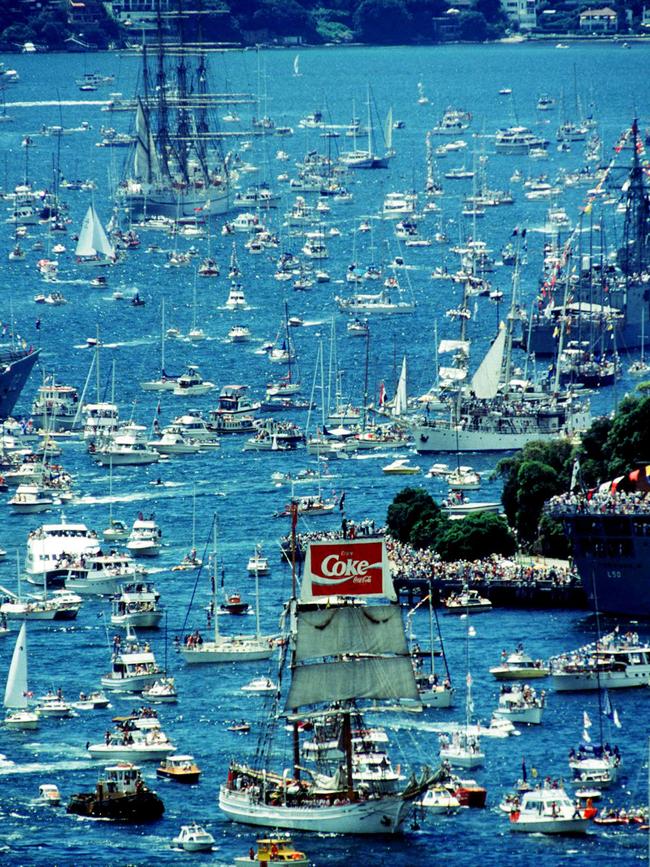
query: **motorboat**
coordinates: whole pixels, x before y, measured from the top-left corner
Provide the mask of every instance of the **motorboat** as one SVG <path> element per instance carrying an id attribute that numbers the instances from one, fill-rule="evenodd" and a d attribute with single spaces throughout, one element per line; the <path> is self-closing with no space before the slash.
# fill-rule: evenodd
<path id="1" fill-rule="evenodd" d="M 504 685 L 501 689 L 498 706 L 494 712 L 495 717 L 509 720 L 514 723 L 533 724 L 538 724 L 542 723 L 542 717 L 546 702 L 545 691 L 537 694 L 536 690 L 527 685 L 514 685 L 508 688 Z"/>
<path id="2" fill-rule="evenodd" d="M 112 605 L 111 624 L 119 626 L 129 625 L 140 628 L 157 628 L 165 611 L 159 604 L 160 594 L 152 582 L 136 581 L 120 585 L 120 594 L 113 598 Z"/>
<path id="3" fill-rule="evenodd" d="M 557 691 L 575 691 L 640 687 L 650 685 L 650 645 L 640 642 L 636 633 L 631 632 L 621 635 L 617 629 L 597 641 L 572 652 L 553 657 L 549 660 L 552 686 Z"/>
<path id="4" fill-rule="evenodd" d="M 451 737 L 442 734 L 440 738 L 440 759 L 447 762 L 453 767 L 469 769 L 481 767 L 485 764 L 485 754 L 481 747 L 479 736 L 468 732 L 465 728 L 459 728 L 452 733 Z"/>
<path id="5" fill-rule="evenodd" d="M 243 288 L 240 284 L 235 284 L 233 283 L 229 291 L 228 297 L 225 303 L 225 307 L 230 310 L 246 309 L 248 307 Z"/>
<path id="6" fill-rule="evenodd" d="M 147 442 L 149 446 L 161 455 L 174 455 L 195 454 L 199 452 L 201 448 L 200 443 L 189 439 L 179 432 L 166 430 L 161 435 L 159 439 Z"/>
<path id="7" fill-rule="evenodd" d="M 212 851 L 215 841 L 214 837 L 200 825 L 194 822 L 189 825 L 183 825 L 178 835 L 172 841 L 172 847 L 190 852 L 208 852 Z"/>
<path id="8" fill-rule="evenodd" d="M 310 867 L 311 863 L 305 853 L 295 849 L 291 839 L 288 835 L 281 835 L 275 834 L 268 838 L 261 838 L 257 840 L 257 852 L 252 846 L 247 855 L 234 857 L 234 867 L 250 867 L 250 865 L 262 864 L 289 863 L 298 867 Z"/>
<path id="9" fill-rule="evenodd" d="M 109 554 L 97 554 L 82 558 L 77 562 L 70 564 L 65 580 L 65 588 L 69 591 L 85 596 L 90 595 L 112 595 L 118 592 L 121 583 L 137 577 L 141 570 L 128 555 L 113 552 Z"/>
<path id="10" fill-rule="evenodd" d="M 110 702 L 107 696 L 101 691 L 94 691 L 87 694 L 82 691 L 79 695 L 79 699 L 71 705 L 77 710 L 91 710 L 102 709 L 110 707 Z"/>
<path id="11" fill-rule="evenodd" d="M 582 742 L 577 750 L 572 749 L 569 754 L 569 766 L 573 775 L 573 782 L 582 786 L 586 785 L 606 788 L 615 783 L 622 765 L 622 760 L 618 747 L 604 746 L 599 744 Z"/>
<path id="12" fill-rule="evenodd" d="M 113 732 L 109 732 L 105 740 L 99 743 L 88 745 L 87 750 L 93 758 L 127 761 L 159 761 L 176 752 L 176 748 L 159 728 L 144 731 L 138 728 L 128 729 L 118 729 Z"/>
<path id="13" fill-rule="evenodd" d="M 592 807 L 580 808 L 579 804 L 574 803 L 563 789 L 543 787 L 523 794 L 519 807 L 510 813 L 510 830 L 516 832 L 554 834 L 577 834 L 586 832 L 590 822 L 597 815 L 597 809 Z"/>
<path id="14" fill-rule="evenodd" d="M 492 610 L 492 604 L 490 600 L 480 596 L 477 590 L 469 589 L 465 588 L 461 593 L 453 594 L 444 600 L 445 610 L 444 614 L 473 614 L 487 612 Z"/>
<path id="15" fill-rule="evenodd" d="M 47 377 L 39 388 L 35 399 L 32 405 L 32 416 L 40 422 L 41 429 L 49 431 L 61 431 L 70 429 L 80 412 L 79 396 L 76 387 L 56 384 L 54 377 Z"/>
<path id="16" fill-rule="evenodd" d="M 544 665 L 542 659 L 534 660 L 524 652 L 523 645 L 519 645 L 515 651 L 509 654 L 503 650 L 501 664 L 490 669 L 490 673 L 499 681 L 508 680 L 527 680 L 543 678 L 549 674 L 550 668 Z"/>
<path id="17" fill-rule="evenodd" d="M 262 545 L 257 545 L 254 552 L 250 557 L 247 564 L 247 571 L 250 575 L 257 576 L 265 576 L 270 574 L 270 566 L 268 558 L 262 553 Z"/>
<path id="18" fill-rule="evenodd" d="M 49 510 L 57 501 L 51 489 L 39 484 L 19 484 L 15 494 L 8 502 L 13 512 L 20 514 L 31 514 L 38 513 Z"/>
<path id="19" fill-rule="evenodd" d="M 140 644 L 132 628 L 127 624 L 127 633 L 123 642 L 118 635 L 113 641 L 112 664 L 111 671 L 101 678 L 101 684 L 104 689 L 119 692 L 141 692 L 152 685 L 162 673 L 148 644 Z"/>
<path id="20" fill-rule="evenodd" d="M 419 474 L 422 469 L 418 466 L 411 465 L 409 458 L 399 458 L 381 468 L 384 474 L 395 475 L 412 475 Z"/>
<path id="21" fill-rule="evenodd" d="M 233 343 L 242 343 L 250 341 L 251 337 L 251 331 L 247 326 L 239 325 L 233 325 L 228 332 L 228 339 Z"/>
<path id="22" fill-rule="evenodd" d="M 447 473 L 446 480 L 448 485 L 451 490 L 475 490 L 480 488 L 481 482 L 480 475 L 470 467 L 466 466 L 460 466 L 448 474 Z"/>
<path id="23" fill-rule="evenodd" d="M 456 813 L 461 808 L 461 804 L 457 796 L 443 786 L 441 785 L 429 788 L 420 801 L 417 802 L 418 806 L 424 808 L 428 813 L 450 815 Z"/>
<path id="24" fill-rule="evenodd" d="M 143 690 L 142 695 L 145 700 L 149 702 L 160 703 L 176 703 L 178 698 L 174 677 L 164 676 L 155 681 L 153 685 Z"/>
<path id="25" fill-rule="evenodd" d="M 365 319 L 354 318 L 348 322 L 346 327 L 348 335 L 352 337 L 365 337 L 369 335 L 369 322 Z"/>
<path id="26" fill-rule="evenodd" d="M 4 616 L 8 620 L 30 621 L 35 620 L 71 620 L 76 618 L 83 601 L 81 597 L 66 590 L 55 590 L 47 596 L 29 595 L 24 599 L 3 587 L 3 592 L 7 598 L 0 606 L 0 616 Z"/>
<path id="27" fill-rule="evenodd" d="M 54 807 L 59 806 L 61 802 L 61 795 L 58 788 L 55 784 L 40 784 L 38 797 L 36 799 L 35 803 L 39 805 Z"/>
<path id="28" fill-rule="evenodd" d="M 200 396 L 209 392 L 215 387 L 214 383 L 204 380 L 199 371 L 197 365 L 188 365 L 187 371 L 179 377 L 172 393 L 177 396 Z"/>
<path id="29" fill-rule="evenodd" d="M 199 782 L 201 771 L 191 755 L 185 755 L 177 754 L 166 757 L 156 771 L 157 776 L 178 782 L 188 784 L 194 784 Z"/>
<path id="30" fill-rule="evenodd" d="M 238 615 L 242 615 L 247 613 L 250 607 L 249 603 L 243 600 L 242 599 L 240 593 L 232 593 L 227 595 L 224 601 L 219 606 L 220 611 L 226 614 Z"/>
<path id="31" fill-rule="evenodd" d="M 38 699 L 35 710 L 39 717 L 44 717 L 56 719 L 61 719 L 73 716 L 73 708 L 71 704 L 66 701 L 60 691 L 56 692 L 50 692 Z"/>
<path id="32" fill-rule="evenodd" d="M 97 783 L 95 791 L 73 795 L 67 807 L 67 812 L 88 817 L 115 820 L 125 822 L 143 822 L 158 820 L 164 812 L 164 805 L 161 799 L 147 788 L 140 774 L 140 768 L 127 762 L 106 767 L 104 774 Z"/>
<path id="33" fill-rule="evenodd" d="M 162 532 L 153 518 L 145 519 L 141 512 L 138 517 L 134 522 L 126 546 L 127 550 L 135 557 L 149 557 L 156 556 L 160 553 Z"/>
<path id="34" fill-rule="evenodd" d="M 109 525 L 102 531 L 102 535 L 105 540 L 112 542 L 120 542 L 129 538 L 130 531 L 127 525 L 122 521 L 118 519 L 109 519 Z"/>
<path id="35" fill-rule="evenodd" d="M 249 693 L 272 693 L 277 691 L 277 686 L 269 677 L 255 677 L 248 683 L 241 687 L 241 691 Z"/>

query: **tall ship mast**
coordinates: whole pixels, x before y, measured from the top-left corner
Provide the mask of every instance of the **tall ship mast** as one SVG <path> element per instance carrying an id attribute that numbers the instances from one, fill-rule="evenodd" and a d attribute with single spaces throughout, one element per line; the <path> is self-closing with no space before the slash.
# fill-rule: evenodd
<path id="1" fill-rule="evenodd" d="M 346 834 L 399 834 L 423 793 L 445 774 L 424 769 L 407 777 L 391 766 L 389 756 L 379 748 L 383 730 L 369 730 L 362 720 L 365 708 L 387 701 L 393 710 L 400 700 L 420 703 L 399 605 L 396 601 L 383 539 L 312 541 L 308 548 L 300 597 L 292 596 L 284 616 L 288 628 L 275 703 L 252 763 L 233 761 L 219 795 L 219 808 L 233 821 L 266 827 Z M 305 719 L 312 721 L 312 740 L 300 739 Z M 284 720 L 291 725 L 294 735 L 290 744 L 284 736 Z M 268 768 L 274 754 L 278 760 L 278 771 Z M 295 506 L 292 549 L 295 553 Z M 282 688 L 286 677 L 288 689 Z"/>
<path id="2" fill-rule="evenodd" d="M 571 302 L 568 306 L 557 302 L 555 288 L 562 283 L 562 257 L 543 283 L 539 298 L 540 309 L 533 316 L 529 332 L 529 351 L 539 355 L 555 355 L 561 322 L 575 319 L 578 314 L 584 325 L 590 328 L 596 341 L 615 330 L 616 345 L 632 349 L 650 345 L 650 332 L 645 333 L 641 323 L 649 321 L 650 310 L 650 192 L 640 157 L 643 148 L 636 118 L 630 128 L 625 131 L 615 148 L 616 153 L 598 186 L 601 190 L 611 175 L 620 154 L 632 154 L 631 166 L 622 189 L 621 203 L 624 214 L 621 245 L 611 259 L 602 249 L 600 255 L 582 254 L 580 271 L 571 285 Z M 566 243 L 565 249 L 579 247 L 583 233 L 576 232 Z M 591 212 L 595 200 L 591 194 L 584 213 Z M 603 287 L 605 292 L 595 293 L 595 287 Z"/>
<path id="3" fill-rule="evenodd" d="M 185 44 L 183 2 L 178 0 L 176 12 L 172 14 L 176 28 L 176 42 L 165 41 L 160 0 L 156 0 L 157 38 L 153 59 L 145 44 L 142 51 L 142 91 L 136 98 L 135 145 L 132 162 L 127 176 L 118 187 L 117 196 L 132 217 L 141 218 L 163 216 L 175 219 L 183 217 L 211 216 L 226 213 L 231 206 L 231 188 L 234 178 L 220 144 L 221 137 L 216 127 L 216 113 L 209 110 L 217 104 L 217 95 L 210 92 L 205 49 L 201 44 Z"/>

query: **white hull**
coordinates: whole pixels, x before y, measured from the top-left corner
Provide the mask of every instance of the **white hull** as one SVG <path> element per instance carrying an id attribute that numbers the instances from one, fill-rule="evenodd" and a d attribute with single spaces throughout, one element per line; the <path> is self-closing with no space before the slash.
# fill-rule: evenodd
<path id="1" fill-rule="evenodd" d="M 555 834 L 570 834 L 585 833 L 589 824 L 589 820 L 580 818 L 572 819 L 561 819 L 543 818 L 538 820 L 533 818 L 520 819 L 516 821 L 511 820 L 510 825 L 511 831 L 516 832 L 534 833 Z"/>
<path id="2" fill-rule="evenodd" d="M 196 218 L 198 211 L 203 217 L 226 214 L 231 208 L 231 203 L 228 188 L 220 190 L 215 187 L 209 187 L 203 190 L 180 193 L 175 189 L 132 192 L 118 190 L 118 195 L 133 215 L 150 217 L 163 216 L 176 220 L 179 216 Z"/>
<path id="3" fill-rule="evenodd" d="M 160 546 L 157 543 L 141 542 L 136 541 L 127 543 L 126 548 L 134 557 L 151 557 L 159 555 Z"/>
<path id="4" fill-rule="evenodd" d="M 219 796 L 219 807 L 231 821 L 265 827 L 317 832 L 323 834 L 333 833 L 350 834 L 391 834 L 399 832 L 412 807 L 411 803 L 398 796 L 393 796 L 351 804 L 332 806 L 297 807 L 273 806 L 253 801 L 245 792 L 228 790 L 222 785 Z"/>
<path id="5" fill-rule="evenodd" d="M 601 671 L 597 677 L 596 672 L 556 674 L 551 674 L 551 682 L 554 689 L 559 692 L 580 691 L 595 691 L 599 689 L 613 689 L 639 687 L 650 685 L 650 667 L 643 665 L 631 667 L 629 671 Z"/>
<path id="6" fill-rule="evenodd" d="M 54 500 L 50 500 L 46 502 L 36 503 L 11 503 L 11 508 L 14 513 L 21 514 L 31 514 L 43 512 L 51 509 L 54 504 Z"/>
<path id="7" fill-rule="evenodd" d="M 271 658 L 274 648 L 267 643 L 248 642 L 244 640 L 240 646 L 230 641 L 222 643 L 206 642 L 194 648 L 182 648 L 180 652 L 185 662 L 189 664 L 196 664 L 230 662 L 241 662 L 265 660 Z"/>
<path id="8" fill-rule="evenodd" d="M 168 742 L 160 744 L 129 746 L 98 744 L 90 745 L 87 750 L 93 758 L 104 760 L 108 762 L 119 761 L 135 762 L 152 761 L 158 761 L 165 758 L 176 751 L 176 747 Z"/>
<path id="9" fill-rule="evenodd" d="M 424 707 L 431 708 L 438 708 L 442 709 L 451 707 L 453 703 L 453 689 L 441 689 L 437 690 L 431 689 L 427 689 L 419 692 L 420 701 Z"/>
<path id="10" fill-rule="evenodd" d="M 95 579 L 67 579 L 65 582 L 65 589 L 83 596 L 90 595 L 114 595 L 119 593 L 121 583 L 125 580 L 125 575 L 107 578 Z"/>
<path id="11" fill-rule="evenodd" d="M 548 676 L 548 669 L 540 668 L 518 668 L 498 667 L 490 670 L 490 672 L 497 681 L 524 680 L 538 679 Z"/>
<path id="12" fill-rule="evenodd" d="M 16 731 L 21 730 L 34 730 L 38 728 L 39 722 L 38 716 L 34 713 L 28 712 L 15 712 L 8 714 L 4 721 L 5 728 Z"/>
<path id="13" fill-rule="evenodd" d="M 466 769 L 471 769 L 484 766 L 485 761 L 485 754 L 481 752 L 473 752 L 461 750 L 459 751 L 441 748 L 440 753 L 440 758 L 454 767 L 458 767 Z"/>
<path id="14" fill-rule="evenodd" d="M 163 612 L 143 612 L 121 615 L 111 615 L 111 624 L 119 626 L 128 626 L 142 628 L 157 628 L 163 615 Z"/>
<path id="15" fill-rule="evenodd" d="M 159 454 L 155 451 L 148 452 L 144 451 L 135 451 L 131 453 L 96 453 L 95 458 L 96 462 L 103 466 L 130 466 L 145 465 L 157 462 L 159 459 Z"/>
<path id="16" fill-rule="evenodd" d="M 541 724 L 543 712 L 543 708 L 539 707 L 532 707 L 519 710 L 508 710 L 498 709 L 494 711 L 494 715 L 500 718 L 509 720 L 514 723 L 529 724 Z"/>
<path id="17" fill-rule="evenodd" d="M 559 431 L 553 436 L 547 432 L 543 433 L 536 429 L 525 432 L 516 433 L 457 430 L 453 427 L 438 427 L 423 425 L 416 425 L 413 429 L 416 450 L 420 453 L 438 452 L 477 451 L 506 451 L 522 449 L 528 442 L 539 439 L 558 438 L 566 435 L 566 431 Z"/>
<path id="18" fill-rule="evenodd" d="M 130 693 L 141 692 L 145 689 L 153 685 L 160 675 L 160 671 L 149 674 L 144 674 L 123 678 L 113 678 L 109 676 L 105 676 L 101 678 L 101 685 L 104 689 L 115 692 L 125 692 Z"/>

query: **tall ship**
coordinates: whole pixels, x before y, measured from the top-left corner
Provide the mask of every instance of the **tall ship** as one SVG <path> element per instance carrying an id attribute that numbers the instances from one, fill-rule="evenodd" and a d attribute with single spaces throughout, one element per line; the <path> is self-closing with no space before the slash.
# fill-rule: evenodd
<path id="1" fill-rule="evenodd" d="M 512 301 L 506 324 L 501 324 L 496 336 L 476 371 L 467 383 L 470 342 L 467 337 L 467 322 L 469 318 L 468 297 L 470 281 L 466 283 L 461 306 L 448 312 L 460 321 L 460 339 L 441 341 L 438 353 L 454 353 L 455 366 L 439 368 L 440 378 L 449 395 L 438 410 L 416 418 L 410 425 L 418 452 L 504 451 L 520 449 L 531 440 L 568 437 L 588 428 L 590 421 L 590 408 L 588 400 L 560 388 L 559 378 L 538 385 L 527 380 L 513 378 L 512 371 L 513 331 L 517 318 L 517 292 L 519 277 L 519 266 L 517 258 L 513 280 Z"/>
<path id="2" fill-rule="evenodd" d="M 274 706 L 252 762 L 232 761 L 219 795 L 220 810 L 233 821 L 265 827 L 344 834 L 395 834 L 401 831 L 425 790 L 442 776 L 426 768 L 407 776 L 391 766 L 389 757 L 380 747 L 387 737 L 371 737 L 362 717 L 367 706 L 387 701 L 392 710 L 402 700 L 420 703 L 399 606 L 396 600 L 383 539 L 311 541 L 307 553 L 300 597 L 293 593 L 284 618 L 289 628 L 281 663 L 289 676 L 278 681 L 289 689 L 278 688 Z M 300 739 L 305 720 L 311 720 L 316 735 L 309 742 Z M 283 717 L 293 730 L 290 743 L 285 736 Z M 278 770 L 270 769 L 272 755 L 276 758 Z"/>
<path id="3" fill-rule="evenodd" d="M 158 36 L 153 59 L 145 44 L 142 51 L 142 72 L 143 92 L 136 97 L 135 140 L 133 159 L 128 175 L 117 188 L 117 197 L 133 217 L 142 218 L 163 216 L 174 219 L 225 214 L 231 207 L 231 186 L 234 178 L 229 166 L 229 157 L 223 155 L 216 126 L 215 110 L 221 96 L 211 92 L 205 50 L 186 44 L 183 31 L 183 15 L 179 12 L 176 19 L 176 44 L 164 40 L 161 11 L 157 2 L 158 22 Z"/>
<path id="4" fill-rule="evenodd" d="M 24 348 L 0 348 L 0 421 L 10 417 L 31 372 L 39 357 L 40 350 L 32 347 Z"/>
<path id="5" fill-rule="evenodd" d="M 592 607 L 601 612 L 649 617 L 650 611 L 650 466 L 642 466 L 612 481 L 603 483 L 596 490 L 583 493 L 561 495 L 550 500 L 546 507 L 547 514 L 561 521 L 571 543 L 573 559 Z"/>
<path id="6" fill-rule="evenodd" d="M 569 239 L 543 282 L 538 300 L 538 311 L 533 315 L 529 330 L 529 351 L 539 355 L 556 355 L 562 323 L 574 332 L 578 327 L 592 335 L 594 343 L 614 341 L 618 348 L 633 349 L 650 345 L 650 329 L 644 329 L 643 324 L 650 321 L 650 194 L 640 155 L 642 143 L 636 119 L 624 134 L 606 174 L 606 181 L 611 176 L 618 153 L 632 154 L 632 164 L 627 178 L 621 188 L 623 196 L 618 209 L 624 213 L 622 234 L 614 233 L 621 241 L 614 257 L 610 257 L 607 250 L 593 248 L 598 233 L 585 232 L 589 225 L 582 226 Z M 575 273 L 567 273 L 567 261 L 571 252 L 577 253 L 580 264 Z M 593 198 L 592 193 L 583 217 L 583 223 L 592 210 Z M 581 249 L 582 238 L 591 237 L 588 249 Z M 604 180 L 597 187 L 604 189 Z"/>

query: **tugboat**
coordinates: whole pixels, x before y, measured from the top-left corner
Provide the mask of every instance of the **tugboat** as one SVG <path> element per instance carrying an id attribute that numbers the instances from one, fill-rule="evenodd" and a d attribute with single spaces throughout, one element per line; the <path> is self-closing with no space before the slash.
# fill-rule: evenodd
<path id="1" fill-rule="evenodd" d="M 164 812 L 164 805 L 161 799 L 144 784 L 138 767 L 129 763 L 119 763 L 105 768 L 105 776 L 100 778 L 96 786 L 95 792 L 86 792 L 73 795 L 67 807 L 67 813 L 90 817 L 137 823 L 158 820 Z"/>

